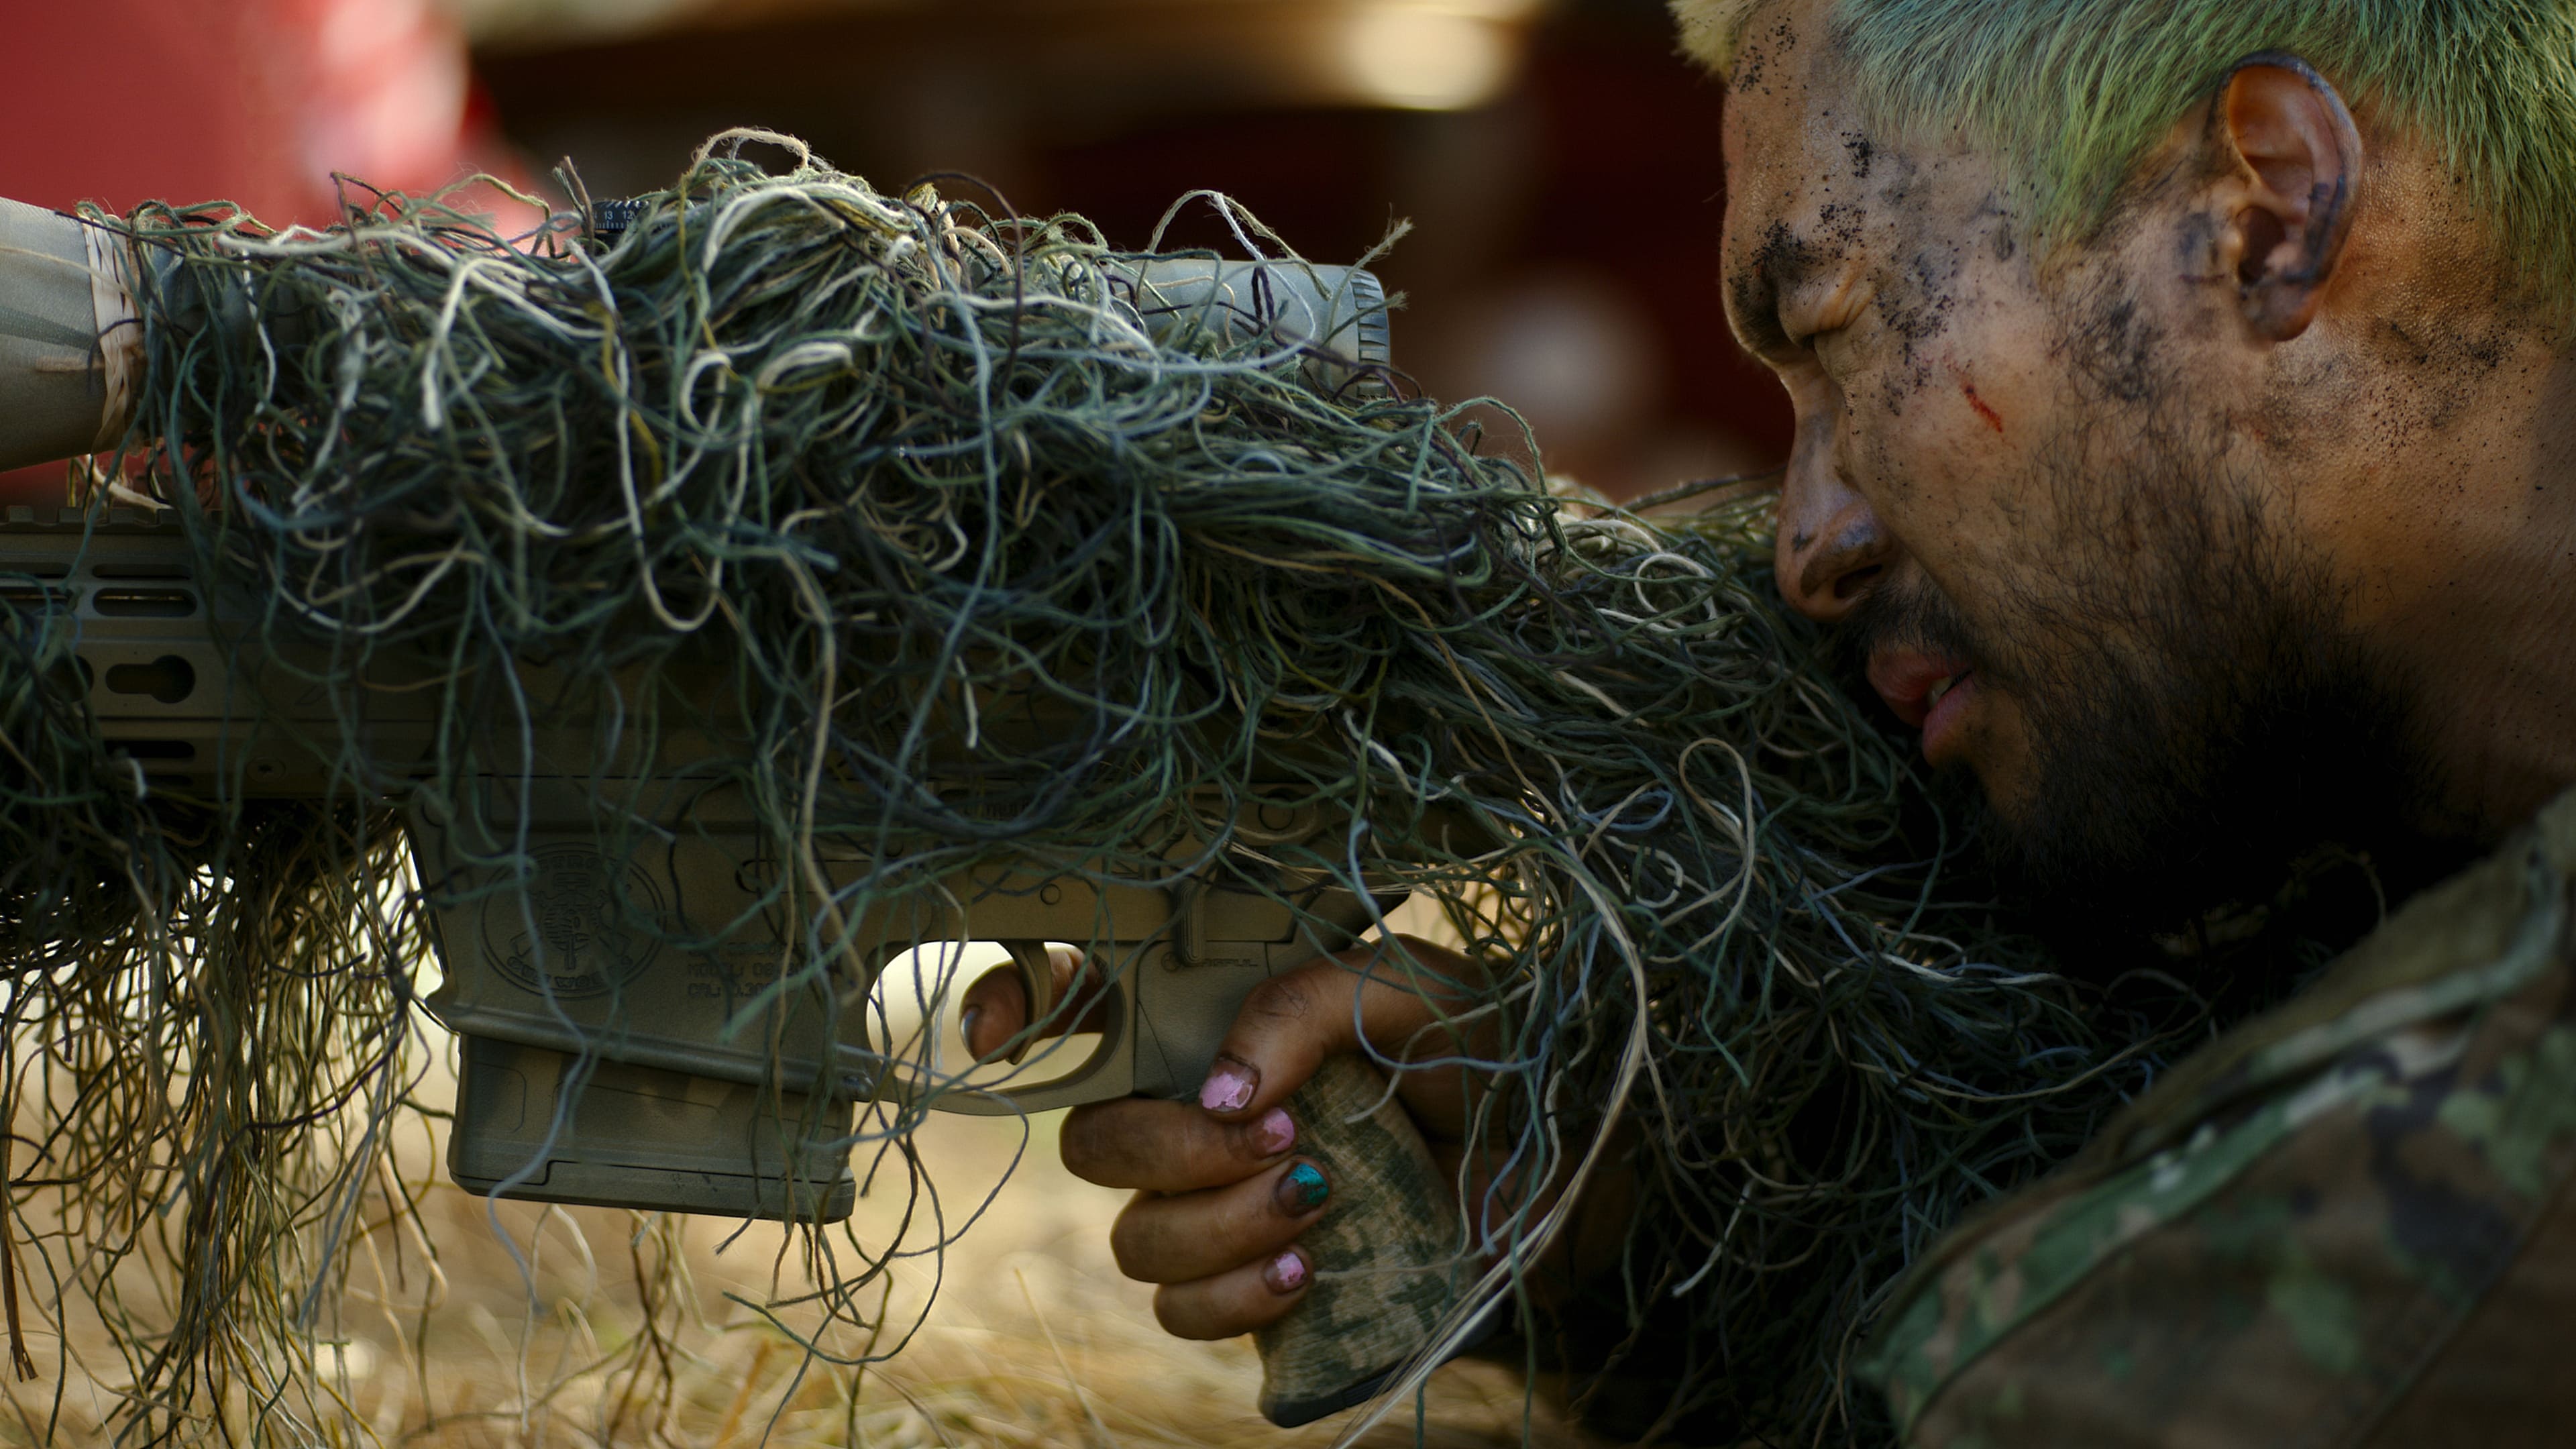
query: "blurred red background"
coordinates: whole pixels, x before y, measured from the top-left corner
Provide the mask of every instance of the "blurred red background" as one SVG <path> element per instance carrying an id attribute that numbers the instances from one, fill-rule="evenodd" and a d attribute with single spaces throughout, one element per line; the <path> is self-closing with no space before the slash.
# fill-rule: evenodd
<path id="1" fill-rule="evenodd" d="M 1677 58 L 1657 0 L 223 0 L 13 0 L 0 194 L 43 205 L 232 198 L 271 223 L 327 224 L 336 214 L 335 169 L 387 189 L 424 190 L 481 169 L 540 180 L 566 156 L 602 198 L 667 183 L 705 134 L 737 124 L 799 133 L 823 156 L 886 187 L 941 170 L 973 173 L 1021 212 L 1083 211 L 1118 244 L 1142 246 L 1172 201 L 1197 187 L 1229 192 L 1315 260 L 1355 259 L 1402 217 L 1417 227 L 1377 268 L 1410 302 L 1396 320 L 1396 359 L 1434 395 L 1506 397 L 1536 425 L 1548 468 L 1623 498 L 1683 479 L 1763 468 L 1786 453 L 1787 411 L 1778 388 L 1731 343 L 1716 288 L 1719 90 Z M 63 473 L 50 467 L 0 477 L 16 498 L 58 497 Z M 1170 234 L 1187 245 L 1223 240 L 1203 207 Z"/>
<path id="2" fill-rule="evenodd" d="M 388 188 L 428 189 L 485 165 L 509 167 L 516 159 L 494 128 L 489 98 L 472 80 L 464 36 L 454 17 L 429 0 L 16 0 L 5 7 L 8 67 L 0 93 L 0 131 L 13 139 L 0 153 L 0 196 L 61 210 L 89 200 L 120 211 L 144 200 L 234 200 L 270 224 L 326 225 L 338 212 L 333 171 L 359 175 Z M 0 501 L 52 501 L 63 496 L 64 469 L 44 466 L 0 473 Z"/>

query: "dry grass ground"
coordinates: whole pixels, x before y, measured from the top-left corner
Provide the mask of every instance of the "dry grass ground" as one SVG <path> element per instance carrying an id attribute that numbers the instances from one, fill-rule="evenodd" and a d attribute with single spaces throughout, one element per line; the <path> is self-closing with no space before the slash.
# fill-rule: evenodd
<path id="1" fill-rule="evenodd" d="M 291 1385 L 265 1413 L 237 1389 L 216 1439 L 293 1444 L 463 1446 L 521 1449 L 633 1444 L 742 1449 L 755 1445 L 984 1446 L 1323 1446 L 1336 1438 L 1341 1417 L 1293 1433 L 1270 1428 L 1252 1408 L 1261 1370 L 1248 1341 L 1201 1345 L 1167 1338 L 1152 1321 L 1149 1289 L 1118 1276 L 1106 1248 L 1106 1228 L 1126 1195 L 1074 1180 L 1055 1160 L 1054 1116 L 1036 1119 L 1017 1172 L 945 1260 L 908 1259 L 884 1283 L 888 1331 L 920 1325 L 892 1361 L 857 1370 L 816 1362 L 750 1306 L 773 1299 L 773 1269 L 795 1269 L 779 1232 L 716 1220 L 502 1204 L 497 1211 L 446 1183 L 433 1125 L 406 1130 L 394 1155 L 400 1180 L 422 1191 L 419 1230 L 391 1221 L 375 1195 L 362 1215 L 378 1225 L 350 1246 L 351 1286 L 338 1324 L 323 1324 L 311 1363 L 236 1365 L 234 1383 L 259 1376 Z M 123 1370 L 77 1303 L 59 1333 L 29 1335 L 42 1378 L 10 1386 L 0 1443 L 102 1443 Z M 1518 1379 L 1489 1365 L 1461 1364 L 1442 1370 L 1427 1397 L 1420 1442 L 1444 1446 L 1588 1444 L 1542 1414 L 1526 1422 Z M 1023 1142 L 1016 1121 L 940 1116 L 916 1140 L 951 1217 L 985 1198 Z M 669 1257 L 678 1332 L 639 1339 L 638 1270 Z M 903 1193 L 881 1189 L 862 1199 L 853 1227 L 861 1243 L 884 1244 L 901 1221 Z M 1416 1443 L 1415 1416 L 1405 1412 L 1367 1437 L 1374 1446 Z M 649 1358 L 662 1368 L 643 1383 L 595 1368 Z M 845 1329 L 830 1346 L 855 1350 L 861 1338 Z"/>

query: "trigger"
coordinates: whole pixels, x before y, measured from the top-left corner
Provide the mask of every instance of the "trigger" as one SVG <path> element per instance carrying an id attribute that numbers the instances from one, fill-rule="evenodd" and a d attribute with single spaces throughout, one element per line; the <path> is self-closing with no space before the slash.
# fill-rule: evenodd
<path id="1" fill-rule="evenodd" d="M 1051 954 L 1043 942 L 1012 940 L 1004 943 L 1023 985 L 1027 1011 L 1018 1043 L 1005 1058 L 1014 1066 L 1022 1063 L 1030 1047 L 1038 1038 L 1037 1026 L 1053 1013 L 1057 1005 Z"/>

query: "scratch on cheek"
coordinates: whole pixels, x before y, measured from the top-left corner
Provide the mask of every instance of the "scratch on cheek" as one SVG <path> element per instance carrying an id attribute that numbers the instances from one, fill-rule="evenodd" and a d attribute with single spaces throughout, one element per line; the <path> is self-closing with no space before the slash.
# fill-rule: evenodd
<path id="1" fill-rule="evenodd" d="M 1998 412 L 1983 400 L 1972 383 L 1963 376 L 1959 379 L 1961 391 L 1968 404 L 1987 425 L 1999 434 L 2004 431 L 2004 423 Z"/>

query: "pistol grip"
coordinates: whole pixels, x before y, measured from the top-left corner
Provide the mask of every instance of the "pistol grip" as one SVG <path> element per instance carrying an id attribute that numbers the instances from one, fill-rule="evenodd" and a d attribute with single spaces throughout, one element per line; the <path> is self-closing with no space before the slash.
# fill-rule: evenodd
<path id="1" fill-rule="evenodd" d="M 1269 1421 L 1286 1429 L 1365 1401 L 1422 1346 L 1474 1276 L 1474 1264 L 1462 1251 L 1454 1184 L 1440 1171 L 1401 1105 L 1391 1099 L 1369 1110 L 1385 1092 L 1385 1078 L 1361 1057 L 1333 1057 L 1285 1103 L 1298 1127 L 1298 1151 L 1323 1163 L 1333 1188 L 1329 1208 L 1298 1240 L 1317 1276 L 1306 1297 L 1278 1322 L 1254 1334 L 1265 1372 L 1258 1406 Z"/>

